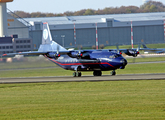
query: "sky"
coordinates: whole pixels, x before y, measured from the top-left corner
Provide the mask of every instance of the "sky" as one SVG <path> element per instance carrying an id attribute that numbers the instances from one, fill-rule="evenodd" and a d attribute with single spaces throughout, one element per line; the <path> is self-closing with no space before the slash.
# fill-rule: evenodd
<path id="1" fill-rule="evenodd" d="M 7 3 L 7 8 L 11 10 L 12 11 L 22 11 L 31 13 L 34 12 L 52 13 L 63 13 L 67 11 L 71 11 L 73 12 L 78 11 L 84 9 L 95 9 L 93 10 L 103 9 L 106 7 L 112 7 L 129 6 L 131 5 L 139 7 L 143 4 L 142 0 L 13 0 L 13 2 L 11 2 Z M 165 0 L 153 0 L 155 1 L 159 1 L 165 4 Z"/>

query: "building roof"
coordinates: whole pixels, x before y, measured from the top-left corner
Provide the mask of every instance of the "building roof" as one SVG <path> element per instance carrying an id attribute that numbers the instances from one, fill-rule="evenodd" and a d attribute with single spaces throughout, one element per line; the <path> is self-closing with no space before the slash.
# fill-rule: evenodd
<path id="1" fill-rule="evenodd" d="M 53 25 L 64 24 L 71 24 L 76 23 L 80 24 L 87 23 L 97 23 L 95 22 L 99 23 L 106 22 L 105 19 L 114 19 L 114 22 L 118 22 L 135 21 L 144 21 L 157 20 L 161 20 L 165 19 L 165 12 L 158 12 L 154 13 L 139 13 L 123 14 L 117 14 L 101 15 L 97 15 L 81 16 L 70 16 L 54 17 L 49 17 L 33 18 L 24 18 L 26 21 L 31 22 L 29 21 L 36 22 L 48 22 L 48 23 Z"/>

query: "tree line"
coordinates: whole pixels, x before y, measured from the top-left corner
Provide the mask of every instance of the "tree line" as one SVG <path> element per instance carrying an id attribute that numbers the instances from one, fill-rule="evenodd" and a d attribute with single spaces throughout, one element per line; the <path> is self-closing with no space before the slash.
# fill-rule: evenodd
<path id="1" fill-rule="evenodd" d="M 103 9 L 93 10 L 95 9 L 84 9 L 77 11 L 73 12 L 69 11 L 67 11 L 63 13 L 50 13 L 34 12 L 30 13 L 22 11 L 14 11 L 15 15 L 14 14 L 10 14 L 15 17 L 16 17 L 28 18 L 43 17 L 47 17 L 64 16 L 72 16 L 89 15 L 95 15 L 112 14 L 118 14 L 135 13 L 139 13 L 156 12 L 165 12 L 165 5 L 161 2 L 151 1 L 149 2 L 144 4 L 139 7 L 135 6 L 129 6 L 113 7 L 107 7 Z M 17 16 L 16 15 L 19 15 Z"/>

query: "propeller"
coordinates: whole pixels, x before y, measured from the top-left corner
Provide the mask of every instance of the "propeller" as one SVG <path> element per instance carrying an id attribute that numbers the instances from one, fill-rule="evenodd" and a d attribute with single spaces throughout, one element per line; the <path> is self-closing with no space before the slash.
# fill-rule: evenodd
<path id="1" fill-rule="evenodd" d="M 136 50 L 138 56 L 139 54 L 142 58 L 146 58 L 141 54 L 139 52 L 141 46 L 141 42 L 140 44 L 139 42 L 138 47 Z M 135 63 L 135 58 L 134 56 L 133 63 Z"/>
<path id="2" fill-rule="evenodd" d="M 55 56 L 57 60 L 60 56 L 59 51 L 59 45 L 57 45 L 57 54 L 56 52 Z"/>
<path id="3" fill-rule="evenodd" d="M 78 56 L 77 54 L 78 58 L 80 58 L 84 55 L 81 53 L 81 48 L 79 44 L 78 47 Z"/>
<path id="4" fill-rule="evenodd" d="M 118 54 L 122 54 L 119 49 L 118 43 L 116 43 L 117 52 Z"/>
<path id="5" fill-rule="evenodd" d="M 141 44 L 139 42 L 138 47 L 136 50 L 137 51 L 139 51 Z"/>
<path id="6" fill-rule="evenodd" d="M 59 45 L 57 45 L 57 54 L 59 54 Z"/>

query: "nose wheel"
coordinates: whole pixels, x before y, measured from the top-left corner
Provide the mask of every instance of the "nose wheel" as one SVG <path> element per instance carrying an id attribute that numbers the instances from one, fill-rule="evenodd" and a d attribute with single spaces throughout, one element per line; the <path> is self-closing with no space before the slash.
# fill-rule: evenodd
<path id="1" fill-rule="evenodd" d="M 114 69 L 111 73 L 112 76 L 116 75 L 116 71 Z"/>
<path id="2" fill-rule="evenodd" d="M 74 72 L 73 75 L 73 77 L 81 77 L 82 73 L 81 75 L 81 72 Z"/>

